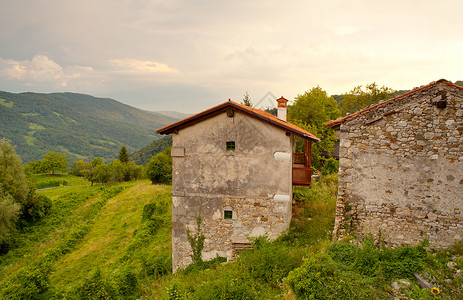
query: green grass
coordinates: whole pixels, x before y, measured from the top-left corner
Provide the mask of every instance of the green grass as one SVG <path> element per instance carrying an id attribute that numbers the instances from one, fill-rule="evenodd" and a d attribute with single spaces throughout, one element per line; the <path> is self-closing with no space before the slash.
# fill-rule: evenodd
<path id="1" fill-rule="evenodd" d="M 19 232 L 17 248 L 0 257 L 0 299 L 222 299 L 341 299 L 392 299 L 397 296 L 390 288 L 391 282 L 399 278 L 408 278 L 412 285 L 411 289 L 403 291 L 410 299 L 431 299 L 428 291 L 418 288 L 413 278 L 413 272 L 427 271 L 431 280 L 442 292 L 442 296 L 436 296 L 432 299 L 462 299 L 463 278 L 455 275 L 463 268 L 463 243 L 447 251 L 431 251 L 424 245 L 391 249 L 375 247 L 372 240 L 366 240 L 363 244 L 330 242 L 336 198 L 337 175 L 325 176 L 308 188 L 294 188 L 296 203 L 291 227 L 286 234 L 271 243 L 264 238 L 256 239 L 253 251 L 245 251 L 232 263 L 222 264 L 218 261 L 191 267 L 172 276 L 171 271 L 171 206 L 170 186 L 151 185 L 148 180 L 103 186 L 92 186 L 82 178 L 62 174 L 57 175 L 33 175 L 32 179 L 38 182 L 65 180 L 69 186 L 39 192 L 51 198 L 53 205 L 51 211 L 43 220 Z M 455 270 L 449 267 L 449 261 L 456 264 Z"/>
<path id="2" fill-rule="evenodd" d="M 28 297 L 26 291 L 32 290 L 31 285 L 24 286 L 23 278 L 38 276 L 46 279 L 46 287 L 39 291 L 45 299 L 66 295 L 72 299 L 77 290 L 83 285 L 86 279 L 94 273 L 96 269 L 101 270 L 101 276 L 111 279 L 122 270 L 132 269 L 140 278 L 145 277 L 146 259 L 154 257 L 161 253 L 166 253 L 170 258 L 170 210 L 167 206 L 162 217 L 163 225 L 155 234 L 146 236 L 147 223 L 142 220 L 143 207 L 149 203 L 159 201 L 170 205 L 170 186 L 153 186 L 147 181 L 130 182 L 110 187 L 98 186 L 91 187 L 83 179 L 69 175 L 33 175 L 35 181 L 66 180 L 71 186 L 63 188 L 46 190 L 39 192 L 51 198 L 53 205 L 51 213 L 39 222 L 20 233 L 18 246 L 0 259 L 0 298 Z"/>
<path id="3" fill-rule="evenodd" d="M 5 99 L 0 98 L 0 105 L 2 105 L 9 108 L 12 108 L 14 104 L 14 102 L 5 100 Z"/>
<path id="4" fill-rule="evenodd" d="M 46 129 L 45 127 L 39 124 L 33 123 L 29 123 L 29 128 L 33 130 L 42 130 Z"/>
<path id="5" fill-rule="evenodd" d="M 26 144 L 29 146 L 35 146 L 35 144 L 37 141 L 37 140 L 33 135 L 37 132 L 35 131 L 28 131 L 26 136 L 24 136 L 25 140 L 26 140 Z"/>
<path id="6" fill-rule="evenodd" d="M 63 180 L 67 182 L 67 186 L 71 187 L 75 187 L 90 186 L 90 182 L 83 178 L 68 174 L 57 174 L 53 175 L 47 174 L 34 174 L 29 176 L 29 179 L 37 183 L 52 181 L 63 181 Z M 53 196 L 55 192 L 51 192 L 47 193 L 45 192 L 41 192 L 47 195 L 48 197 L 52 197 Z"/>

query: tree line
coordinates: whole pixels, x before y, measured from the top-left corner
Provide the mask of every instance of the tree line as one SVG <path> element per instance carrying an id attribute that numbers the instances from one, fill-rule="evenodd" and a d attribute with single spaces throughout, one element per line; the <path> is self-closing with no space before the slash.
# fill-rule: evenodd
<path id="1" fill-rule="evenodd" d="M 148 164 L 144 167 L 138 165 L 131 161 L 126 147 L 122 146 L 117 159 L 107 164 L 99 157 L 95 158 L 91 161 L 78 160 L 72 163 L 69 170 L 66 155 L 55 152 L 50 152 L 44 155 L 42 160 L 28 162 L 26 166 L 27 173 L 39 174 L 46 173 L 53 175 L 58 172 L 64 173 L 68 172 L 73 175 L 83 177 L 93 184 L 106 184 L 110 182 L 122 182 L 147 178 L 151 180 L 153 184 L 156 183 L 169 184 L 171 181 L 172 159 L 170 155 L 170 145 L 163 151 L 152 157 Z"/>
<path id="2" fill-rule="evenodd" d="M 337 140 L 336 133 L 332 129 L 325 126 L 326 123 L 348 113 L 352 113 L 382 100 L 389 99 L 397 95 L 397 92 L 385 86 L 380 87 L 375 82 L 364 86 L 360 85 L 354 88 L 349 92 L 341 95 L 329 96 L 322 88 L 318 86 L 299 94 L 295 97 L 294 101 L 289 104 L 287 110 L 287 116 L 288 122 L 292 123 L 310 132 L 320 138 L 320 142 L 312 144 L 312 169 L 318 170 L 322 173 L 331 173 L 337 170 L 337 161 L 331 157 L 334 149 L 334 144 Z M 248 93 L 246 92 L 243 98 L 242 104 L 252 107 L 253 105 Z M 303 141 L 300 140 L 296 142 L 296 152 L 303 152 Z M 268 113 L 276 114 L 276 109 L 266 109 Z"/>
<path id="3" fill-rule="evenodd" d="M 69 172 L 74 175 L 83 177 L 90 181 L 92 185 L 96 183 L 103 184 L 110 182 L 119 182 L 149 178 L 154 183 L 168 184 L 171 182 L 172 160 L 170 154 L 170 147 L 153 157 L 145 167 L 137 165 L 130 160 L 125 146 L 121 148 L 117 159 L 107 164 L 100 158 L 96 158 L 89 162 L 81 160 L 72 163 L 69 171 L 66 155 L 60 153 L 52 152 L 45 154 L 41 160 L 29 162 L 27 165 L 23 165 L 13 146 L 3 138 L 0 142 L 0 254 L 6 253 L 16 244 L 18 230 L 31 225 L 46 215 L 52 206 L 50 199 L 43 195 L 36 193 L 37 188 L 34 182 L 28 179 L 28 175 L 35 174 L 48 173 L 52 175 Z"/>

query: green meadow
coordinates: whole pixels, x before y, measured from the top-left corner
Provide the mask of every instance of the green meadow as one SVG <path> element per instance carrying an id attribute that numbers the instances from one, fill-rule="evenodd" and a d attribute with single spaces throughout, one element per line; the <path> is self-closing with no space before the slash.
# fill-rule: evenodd
<path id="1" fill-rule="evenodd" d="M 348 242 L 334 243 L 330 241 L 334 218 L 337 187 L 337 174 L 325 176 L 308 188 L 295 188 L 294 193 L 295 201 L 293 220 L 289 231 L 275 241 L 268 241 L 265 236 L 253 241 L 254 249 L 242 253 L 234 262 L 224 263 L 219 259 L 194 265 L 173 275 L 171 271 L 171 186 L 155 185 L 146 180 L 104 186 L 91 184 L 78 176 L 62 175 L 33 175 L 33 179 L 38 185 L 53 182 L 62 183 L 58 186 L 38 191 L 51 199 L 53 205 L 48 215 L 36 223 L 20 230 L 15 247 L 0 258 L 0 299 L 395 299 L 462 299 L 462 277 L 457 275 L 463 268 L 463 245 L 457 245 L 452 249 L 440 251 L 429 250 L 425 242 L 417 246 L 392 249 L 374 245 L 372 240 L 357 241 L 353 238 Z M 438 288 L 439 294 L 434 296 L 429 289 L 420 289 L 412 273 L 429 274 L 433 287 Z M 399 279 L 407 280 L 409 287 L 394 291 L 390 284 Z"/>

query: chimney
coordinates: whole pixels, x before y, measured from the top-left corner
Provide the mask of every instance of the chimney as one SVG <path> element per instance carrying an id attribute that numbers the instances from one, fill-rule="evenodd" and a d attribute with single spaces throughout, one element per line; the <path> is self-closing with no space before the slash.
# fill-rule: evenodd
<path id="1" fill-rule="evenodd" d="M 277 115 L 278 119 L 283 120 L 281 121 L 286 121 L 287 109 L 287 104 L 288 100 L 283 97 L 279 97 L 281 98 L 277 99 Z"/>

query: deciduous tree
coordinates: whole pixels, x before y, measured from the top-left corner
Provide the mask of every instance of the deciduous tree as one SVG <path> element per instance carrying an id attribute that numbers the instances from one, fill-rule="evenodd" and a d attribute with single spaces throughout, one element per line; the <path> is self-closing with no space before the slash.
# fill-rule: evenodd
<path id="1" fill-rule="evenodd" d="M 53 175 L 57 172 L 67 172 L 68 170 L 68 166 L 67 157 L 63 154 L 55 152 L 50 152 L 44 155 L 43 154 L 43 159 L 38 161 L 37 163 L 38 167 L 37 167 L 40 172 L 49 172 Z"/>
<path id="2" fill-rule="evenodd" d="M 340 116 L 340 113 L 337 107 L 337 102 L 332 97 L 328 97 L 327 93 L 319 87 L 315 87 L 310 90 L 297 96 L 294 101 L 294 104 L 288 107 L 288 120 L 298 126 L 305 129 L 318 137 L 321 141 L 313 144 L 312 151 L 312 163 L 313 167 L 319 169 L 323 163 L 323 155 L 332 153 L 334 144 L 336 140 L 336 135 L 334 131 L 323 125 L 327 122 Z"/>
<path id="3" fill-rule="evenodd" d="M 26 200 L 29 189 L 28 183 L 24 173 L 24 168 L 21 161 L 14 148 L 4 139 L 0 141 L 0 186 L 2 186 L 4 191 L 12 196 L 15 201 L 19 203 L 23 203 Z"/>
<path id="4" fill-rule="evenodd" d="M 379 87 L 376 83 L 366 84 L 364 91 L 361 85 L 357 86 L 348 93 L 343 94 L 339 105 L 342 115 L 344 115 L 347 113 L 353 113 L 372 104 L 378 103 L 379 101 L 388 99 L 393 97 L 395 91 L 385 86 Z"/>
<path id="5" fill-rule="evenodd" d="M 10 242 L 15 230 L 16 220 L 17 222 L 20 212 L 20 205 L 14 201 L 13 197 L 8 193 L 0 186 L 0 252 L 4 252 L 2 248 L 5 248 Z"/>
<path id="6" fill-rule="evenodd" d="M 158 183 L 162 183 L 167 184 L 171 183 L 172 177 L 172 158 L 170 154 L 171 147 L 167 147 L 164 151 L 159 153 L 155 156 L 154 155 L 148 164 L 147 163 L 146 169 L 147 177 L 151 180 L 153 184 Z"/>

